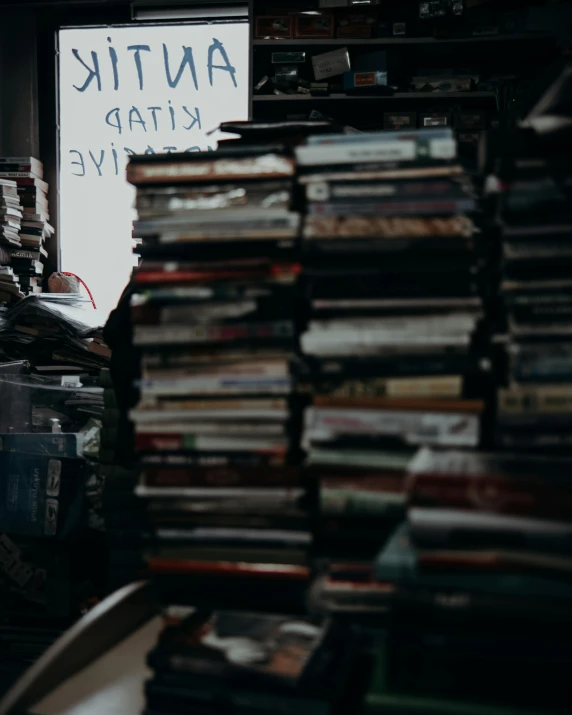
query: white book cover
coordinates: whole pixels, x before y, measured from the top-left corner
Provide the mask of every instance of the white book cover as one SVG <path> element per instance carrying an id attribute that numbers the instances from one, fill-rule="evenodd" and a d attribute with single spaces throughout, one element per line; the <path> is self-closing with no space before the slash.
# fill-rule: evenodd
<path id="1" fill-rule="evenodd" d="M 455 447 L 475 447 L 479 444 L 480 430 L 480 419 L 478 415 L 458 413 L 440 413 L 375 409 L 362 410 L 343 408 L 314 408 L 306 409 L 305 418 L 304 445 L 307 449 L 313 442 L 328 442 L 340 435 L 391 436 L 401 437 L 406 444 Z"/>

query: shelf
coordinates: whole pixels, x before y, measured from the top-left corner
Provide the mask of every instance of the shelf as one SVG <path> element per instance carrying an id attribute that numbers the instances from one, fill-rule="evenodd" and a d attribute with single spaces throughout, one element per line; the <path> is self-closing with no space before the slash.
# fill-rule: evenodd
<path id="1" fill-rule="evenodd" d="M 322 96 L 314 97 L 306 95 L 298 95 L 294 94 L 253 96 L 253 102 L 268 102 L 281 101 L 285 102 L 294 101 L 304 101 L 308 102 L 317 101 L 386 101 L 418 99 L 448 99 L 452 100 L 461 99 L 495 99 L 495 93 L 491 91 L 477 91 L 473 92 L 416 92 L 396 93 L 390 96 L 332 94 L 328 96 Z"/>
<path id="2" fill-rule="evenodd" d="M 357 45 L 436 45 L 450 43 L 478 43 L 506 41 L 547 40 L 554 39 L 553 35 L 542 33 L 518 34 L 513 34 L 460 38 L 438 39 L 431 37 L 397 37 L 375 38 L 340 38 L 330 39 L 326 38 L 312 39 L 286 39 L 282 38 L 270 39 L 253 39 L 253 46 L 276 46 L 280 45 L 301 46 L 334 46 Z"/>

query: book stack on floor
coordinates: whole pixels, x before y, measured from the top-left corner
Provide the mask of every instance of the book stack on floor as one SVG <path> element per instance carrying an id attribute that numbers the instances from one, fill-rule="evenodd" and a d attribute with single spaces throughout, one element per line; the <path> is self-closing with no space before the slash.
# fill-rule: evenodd
<path id="1" fill-rule="evenodd" d="M 44 246 L 45 240 L 55 232 L 49 222 L 49 214 L 47 194 L 49 185 L 43 180 L 43 164 L 33 157 L 0 157 L 0 182 L 15 182 L 17 205 L 4 194 L 4 204 L 8 203 L 20 213 L 19 220 L 14 213 L 11 228 L 18 233 L 18 241 L 9 248 L 10 264 L 18 278 L 20 292 L 24 295 L 42 292 L 44 261 L 48 254 Z M 11 192 L 8 196 L 14 199 Z M 17 228 L 16 223 L 20 224 Z"/>
<path id="2" fill-rule="evenodd" d="M 300 178 L 308 200 L 308 214 L 304 231 L 304 263 L 309 322 L 300 344 L 309 364 L 308 380 L 312 403 L 305 413 L 303 447 L 307 452 L 307 464 L 319 484 L 321 511 L 318 527 L 326 554 L 370 558 L 403 517 L 405 498 L 403 488 L 405 468 L 418 445 L 473 447 L 479 445 L 482 401 L 469 399 L 479 381 L 479 362 L 475 347 L 475 334 L 483 310 L 478 290 L 479 256 L 474 244 L 472 219 L 466 214 L 475 211 L 475 201 L 461 167 L 456 163 L 456 143 L 450 129 L 312 137 L 297 149 Z"/>
<path id="3" fill-rule="evenodd" d="M 293 190 L 294 160 L 281 146 L 239 146 L 205 154 L 131 158 L 127 178 L 136 185 L 139 216 L 134 235 L 142 236 L 143 265 L 135 275 L 136 293 L 133 299 L 134 344 L 142 350 L 140 401 L 131 414 L 142 465 L 141 481 L 137 490 L 154 529 L 156 540 L 147 552 L 150 568 L 169 603 L 190 601 L 193 605 L 233 603 L 261 609 L 302 608 L 303 590 L 308 578 L 307 553 L 310 543 L 304 485 L 296 465 L 298 438 L 293 429 L 294 356 L 297 344 L 296 307 L 299 214 L 290 209 Z"/>
<path id="4" fill-rule="evenodd" d="M 514 449 L 572 450 L 572 244 L 570 237 L 572 226 L 572 208 L 570 202 L 570 189 L 572 185 L 572 163 L 559 149 L 551 153 L 523 135 L 516 148 L 502 156 L 497 176 L 500 187 L 500 217 L 502 236 L 501 294 L 506 314 L 508 365 L 508 386 L 499 390 L 496 436 L 498 446 Z"/>
<path id="5" fill-rule="evenodd" d="M 408 468 L 408 518 L 381 551 L 374 567 L 376 581 L 393 586 L 392 619 L 382 646 L 386 679 L 384 689 L 377 684 L 368 698 L 373 710 L 384 713 L 392 694 L 405 693 L 410 697 L 429 697 L 501 706 L 537 708 L 539 712 L 565 711 L 571 704 L 568 674 L 572 660 L 570 599 L 571 595 L 572 492 L 571 459 L 508 453 L 483 453 L 422 448 Z M 432 709 L 418 712 L 440 712 L 435 702 Z M 410 700 L 408 713 L 417 712 Z"/>

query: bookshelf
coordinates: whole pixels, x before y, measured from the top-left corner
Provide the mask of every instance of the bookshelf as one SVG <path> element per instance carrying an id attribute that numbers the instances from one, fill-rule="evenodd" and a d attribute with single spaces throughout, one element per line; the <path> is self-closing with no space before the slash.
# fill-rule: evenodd
<path id="1" fill-rule="evenodd" d="M 325 101 L 370 101 L 415 100 L 424 99 L 428 100 L 437 99 L 451 100 L 462 99 L 494 99 L 496 95 L 491 91 L 473 92 L 400 92 L 390 96 L 358 95 L 332 94 L 328 96 L 319 97 L 304 95 L 262 95 L 253 97 L 253 102 L 281 102 L 300 101 L 304 102 Z"/>

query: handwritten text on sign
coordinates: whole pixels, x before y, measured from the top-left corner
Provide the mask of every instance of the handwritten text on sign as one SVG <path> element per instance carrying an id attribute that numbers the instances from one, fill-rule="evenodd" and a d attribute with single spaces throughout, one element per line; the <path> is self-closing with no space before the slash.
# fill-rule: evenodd
<path id="1" fill-rule="evenodd" d="M 77 273 L 90 286 L 99 308 L 108 311 L 114 306 L 128 280 L 134 263 L 131 238 L 135 189 L 124 180 L 128 154 L 207 150 L 216 148 L 220 133 L 208 134 L 224 121 L 248 119 L 249 101 L 249 26 L 242 23 L 219 24 L 82 28 L 63 29 L 59 32 L 60 154 L 60 204 L 59 223 L 62 269 Z"/>
<path id="2" fill-rule="evenodd" d="M 101 177 L 106 171 L 118 176 L 125 168 L 119 158 L 121 154 L 187 152 L 213 149 L 212 143 L 204 143 L 205 114 L 201 103 L 204 90 L 217 91 L 231 99 L 233 91 L 239 89 L 239 74 L 232 46 L 228 46 L 218 37 L 216 28 L 212 28 L 207 47 L 203 41 L 198 49 L 190 43 L 182 45 L 163 41 L 152 45 L 146 42 L 119 44 L 110 36 L 106 37 L 107 48 L 72 47 L 71 52 L 76 64 L 74 75 L 73 88 L 79 95 L 109 97 L 110 91 L 118 101 L 128 92 L 132 95 L 134 90 L 141 95 L 133 103 L 111 102 L 99 109 L 100 119 L 112 133 L 113 139 L 108 146 L 69 149 L 72 175 L 82 177 L 93 171 Z M 162 102 L 148 100 L 157 95 L 157 85 L 163 83 Z M 170 90 L 174 98 L 164 96 Z"/>

